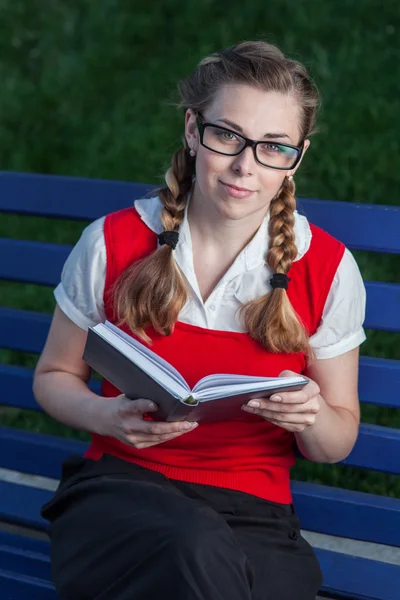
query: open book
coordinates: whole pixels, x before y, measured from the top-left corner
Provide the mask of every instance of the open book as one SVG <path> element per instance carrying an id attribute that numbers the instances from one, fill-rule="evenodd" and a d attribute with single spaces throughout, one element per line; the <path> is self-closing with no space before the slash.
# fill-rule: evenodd
<path id="1" fill-rule="evenodd" d="M 301 389 L 308 383 L 308 379 L 300 375 L 293 377 L 270 378 L 233 374 L 214 374 L 203 378 L 191 389 L 180 373 L 169 363 L 135 339 L 111 323 L 107 321 L 89 328 L 83 359 L 96 371 L 110 382 L 130 399 L 144 398 L 154 401 L 159 407 L 157 411 L 150 413 L 153 419 L 167 421 L 214 421 L 244 416 L 241 406 L 252 398 L 267 397 L 276 392 Z"/>

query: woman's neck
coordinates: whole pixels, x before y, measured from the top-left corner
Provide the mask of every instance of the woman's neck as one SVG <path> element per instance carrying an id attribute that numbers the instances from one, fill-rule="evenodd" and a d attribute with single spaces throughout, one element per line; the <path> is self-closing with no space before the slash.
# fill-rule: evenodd
<path id="1" fill-rule="evenodd" d="M 207 203 L 193 193 L 188 208 L 188 218 L 193 254 L 193 265 L 201 295 L 205 303 L 218 283 L 234 262 L 238 256 L 256 234 L 266 214 L 255 213 L 244 219 L 229 219 L 220 214 L 212 203 Z"/>

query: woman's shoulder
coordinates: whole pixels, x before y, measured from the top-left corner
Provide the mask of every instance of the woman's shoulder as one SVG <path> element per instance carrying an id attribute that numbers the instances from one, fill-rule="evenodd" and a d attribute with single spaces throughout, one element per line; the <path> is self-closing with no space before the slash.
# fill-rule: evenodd
<path id="1" fill-rule="evenodd" d="M 344 244 L 324 229 L 310 222 L 306 216 L 301 214 L 296 211 L 295 216 L 295 238 L 298 251 L 297 261 L 303 259 L 307 262 L 311 260 L 323 261 L 329 258 L 336 258 L 340 259 L 346 249 Z"/>
<path id="2" fill-rule="evenodd" d="M 105 229 L 117 229 L 119 236 L 126 228 L 129 232 L 132 228 L 142 228 L 146 227 L 155 233 L 160 233 L 162 229 L 160 217 L 162 206 L 157 195 L 152 197 L 139 199 L 134 201 L 131 206 L 110 213 L 104 217 L 104 225 Z"/>

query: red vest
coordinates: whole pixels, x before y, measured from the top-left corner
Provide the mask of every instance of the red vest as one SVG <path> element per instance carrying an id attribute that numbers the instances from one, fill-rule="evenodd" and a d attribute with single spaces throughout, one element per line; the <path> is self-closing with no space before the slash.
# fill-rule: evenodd
<path id="1" fill-rule="evenodd" d="M 195 430 L 170 441 L 145 449 L 135 449 L 115 439 L 94 434 L 86 456 L 96 460 L 106 453 L 162 473 L 169 478 L 239 490 L 262 498 L 281 503 L 291 503 L 290 480 L 290 468 L 295 464 L 294 435 L 257 416 L 243 413 L 243 417 L 225 421 L 200 424 Z M 191 387 L 201 378 L 213 373 L 235 373 L 273 377 L 286 368 L 301 374 L 305 368 L 305 357 L 302 353 L 274 354 L 265 350 L 246 333 L 205 329 L 178 321 L 171 336 L 163 336 L 155 333 L 151 328 L 148 332 L 152 340 L 151 349 L 172 364 L 183 376 Z M 288 274 L 291 279 L 287 295 L 311 336 L 315 332 L 320 322 L 326 299 L 335 274 L 344 252 L 344 246 L 321 229 L 311 225 L 312 235 L 311 246 L 302 259 L 294 262 Z M 104 225 L 107 263 L 104 297 L 107 320 L 116 321 L 110 301 L 110 288 L 125 268 L 134 261 L 148 254 L 157 247 L 157 235 L 144 224 L 134 207 L 107 215 Z M 102 395 L 110 398 L 120 393 L 110 382 L 103 380 Z"/>

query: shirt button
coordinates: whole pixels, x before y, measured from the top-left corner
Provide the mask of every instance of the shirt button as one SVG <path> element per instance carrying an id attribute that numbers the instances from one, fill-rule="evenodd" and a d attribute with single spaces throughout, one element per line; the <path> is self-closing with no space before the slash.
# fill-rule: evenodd
<path id="1" fill-rule="evenodd" d="M 213 303 L 212 305 L 209 306 L 211 307 L 209 307 L 211 311 L 215 311 L 216 307 Z"/>

